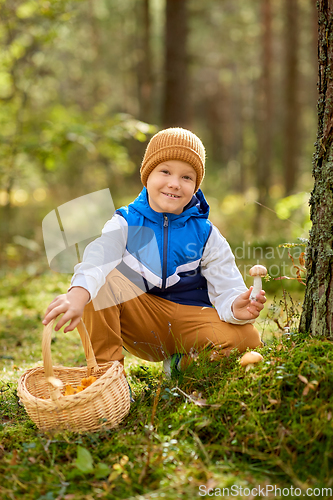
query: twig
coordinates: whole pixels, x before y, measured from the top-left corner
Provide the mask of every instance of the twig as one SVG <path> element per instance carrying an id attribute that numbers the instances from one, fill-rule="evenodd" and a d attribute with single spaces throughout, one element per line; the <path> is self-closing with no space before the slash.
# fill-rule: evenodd
<path id="1" fill-rule="evenodd" d="M 289 326 L 289 315 L 287 302 L 286 295 L 286 291 L 287 290 L 283 289 L 283 295 L 285 304 L 285 308 L 287 320 L 286 326 L 289 328 L 290 324 Z"/>
<path id="2" fill-rule="evenodd" d="M 153 428 L 157 405 L 158 405 L 159 397 L 161 389 L 161 384 L 162 374 L 159 380 L 158 387 L 154 399 L 152 412 L 150 425 L 148 431 L 147 457 L 147 459 L 142 471 L 138 480 L 138 484 L 141 484 L 147 473 L 149 467 L 151 455 L 152 432 Z"/>
<path id="3" fill-rule="evenodd" d="M 212 465 L 211 464 L 211 461 L 207 452 L 201 440 L 197 434 L 190 429 L 188 429 L 189 433 L 191 434 L 198 445 L 204 456 L 206 460 L 208 466 Z"/>
<path id="4" fill-rule="evenodd" d="M 218 408 L 222 405 L 220 404 L 208 404 L 205 402 L 206 400 L 199 399 L 187 394 L 183 391 L 177 386 L 174 388 L 179 392 L 191 402 L 198 406 L 209 406 L 214 408 Z"/>

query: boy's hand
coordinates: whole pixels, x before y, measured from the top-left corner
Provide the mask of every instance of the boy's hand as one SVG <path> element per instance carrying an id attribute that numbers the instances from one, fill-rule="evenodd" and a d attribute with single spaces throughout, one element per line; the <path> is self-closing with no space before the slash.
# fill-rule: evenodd
<path id="1" fill-rule="evenodd" d="M 256 319 L 259 315 L 261 311 L 264 307 L 266 300 L 265 293 L 262 289 L 256 297 L 256 300 L 250 300 L 250 295 L 253 288 L 252 286 L 248 291 L 244 293 L 239 295 L 234 301 L 232 305 L 232 311 L 235 318 L 241 320 L 249 320 Z"/>
<path id="2" fill-rule="evenodd" d="M 90 295 L 88 291 L 81 287 L 73 287 L 69 292 L 58 296 L 51 302 L 46 311 L 43 322 L 42 320 L 43 325 L 47 325 L 52 319 L 54 319 L 61 314 L 63 315 L 56 325 L 54 330 L 57 331 L 70 320 L 70 324 L 64 329 L 65 333 L 73 330 L 79 323 L 83 314 L 84 307 L 90 299 Z"/>

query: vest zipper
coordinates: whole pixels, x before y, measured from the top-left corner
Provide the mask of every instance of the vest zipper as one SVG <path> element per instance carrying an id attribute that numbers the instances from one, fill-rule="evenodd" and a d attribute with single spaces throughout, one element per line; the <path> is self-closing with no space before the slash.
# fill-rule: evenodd
<path id="1" fill-rule="evenodd" d="M 163 226 L 163 258 L 162 279 L 162 290 L 165 290 L 166 286 L 167 270 L 167 258 L 168 238 L 168 218 L 166 214 L 163 214 L 164 219 Z"/>

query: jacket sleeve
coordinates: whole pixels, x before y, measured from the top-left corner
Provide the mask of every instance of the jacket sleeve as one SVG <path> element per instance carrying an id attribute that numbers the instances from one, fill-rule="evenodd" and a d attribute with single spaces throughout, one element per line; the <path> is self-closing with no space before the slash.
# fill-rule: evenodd
<path id="1" fill-rule="evenodd" d="M 74 267 L 74 272 L 69 290 L 76 285 L 85 288 L 90 294 L 90 300 L 94 299 L 106 280 L 106 276 L 121 262 L 126 247 L 127 237 L 127 222 L 121 215 L 115 214 L 105 225 L 102 231 L 102 235 L 88 245 L 85 249 L 82 262 Z"/>
<path id="2" fill-rule="evenodd" d="M 228 243 L 214 225 L 212 231 L 208 239 L 202 256 L 201 265 L 201 271 L 207 282 L 209 299 L 216 309 L 219 315 L 220 319 L 226 322 L 240 325 L 254 322 L 254 320 L 239 320 L 235 318 L 232 312 L 231 307 L 235 299 L 242 293 L 246 292 L 248 289 L 245 284 L 241 274 L 235 263 L 235 258 Z"/>

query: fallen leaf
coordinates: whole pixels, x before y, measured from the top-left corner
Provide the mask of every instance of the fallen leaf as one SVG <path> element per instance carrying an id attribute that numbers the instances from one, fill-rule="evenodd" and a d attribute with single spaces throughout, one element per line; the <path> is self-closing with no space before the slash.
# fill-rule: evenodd
<path id="1" fill-rule="evenodd" d="M 299 380 L 303 382 L 304 384 L 308 384 L 308 379 L 305 377 L 299 374 L 298 376 Z"/>
<path id="2" fill-rule="evenodd" d="M 303 391 L 302 394 L 304 396 L 306 396 L 308 394 L 310 387 L 309 389 L 309 385 L 306 385 L 306 386 Z"/>
<path id="3" fill-rule="evenodd" d="M 97 479 L 101 479 L 109 475 L 110 473 L 110 468 L 104 463 L 98 463 L 95 468 L 94 470 L 94 474 Z"/>
<path id="4" fill-rule="evenodd" d="M 208 480 L 206 484 L 206 489 L 209 490 L 214 490 L 215 487 L 218 486 L 219 482 L 212 478 L 208 479 Z"/>
<path id="5" fill-rule="evenodd" d="M 94 469 L 93 466 L 93 461 L 92 457 L 90 453 L 86 448 L 79 446 L 77 448 L 77 458 L 74 462 L 74 464 L 79 470 L 85 474 L 88 473 L 92 473 Z"/>
<path id="6" fill-rule="evenodd" d="M 299 257 L 299 262 L 302 267 L 306 266 L 305 265 L 305 257 L 304 259 L 305 254 L 306 253 L 302 252 Z"/>
<path id="7" fill-rule="evenodd" d="M 129 459 L 130 458 L 126 455 L 124 455 L 120 460 L 120 465 L 123 467 L 128 463 Z"/>
<path id="8" fill-rule="evenodd" d="M 120 474 L 120 472 L 114 470 L 114 472 L 113 470 L 108 478 L 108 480 L 111 484 Z"/>

